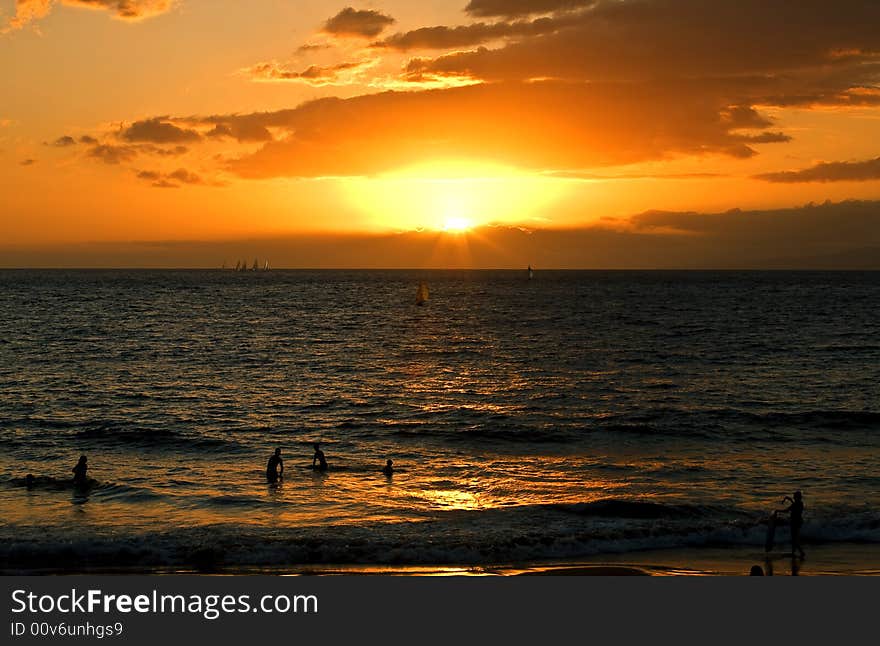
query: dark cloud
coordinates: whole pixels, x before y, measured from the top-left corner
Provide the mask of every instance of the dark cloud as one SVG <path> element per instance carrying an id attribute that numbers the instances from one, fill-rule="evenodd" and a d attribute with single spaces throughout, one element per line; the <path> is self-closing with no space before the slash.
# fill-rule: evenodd
<path id="1" fill-rule="evenodd" d="M 471 15 L 481 17 L 509 17 L 548 13 L 556 11 L 575 9 L 593 5 L 597 0 L 470 0 L 464 11 Z"/>
<path id="2" fill-rule="evenodd" d="M 310 53 L 316 51 L 331 49 L 333 47 L 329 44 L 325 43 L 307 43 L 300 46 L 295 50 L 296 55 L 300 55 Z"/>
<path id="3" fill-rule="evenodd" d="M 505 80 L 547 78 L 588 81 L 639 81 L 669 79 L 698 79 L 740 99 L 805 94 L 804 99 L 818 95 L 825 99 L 863 84 L 867 94 L 851 93 L 850 100 L 866 97 L 875 101 L 880 72 L 869 67 L 880 60 L 880 4 L 872 0 L 842 0 L 833 4 L 820 0 L 793 3 L 786 0 L 720 0 L 712 3 L 701 0 L 601 0 L 577 15 L 577 23 L 554 33 L 535 36 L 494 49 L 485 48 L 428 59 L 414 59 L 407 69 L 412 76 L 460 76 L 483 80 Z"/>
<path id="4" fill-rule="evenodd" d="M 417 49 L 447 49 L 476 46 L 487 42 L 504 38 L 541 35 L 555 32 L 576 23 L 578 17 L 571 15 L 562 15 L 526 21 L 487 23 L 477 23 L 453 27 L 442 26 L 426 27 L 395 34 L 372 44 L 372 48 L 381 48 L 402 51 Z"/>
<path id="5" fill-rule="evenodd" d="M 203 182 L 202 178 L 198 175 L 185 169 L 181 168 L 167 175 L 168 178 L 186 184 L 202 184 Z"/>
<path id="6" fill-rule="evenodd" d="M 92 145 L 97 144 L 98 140 L 92 136 L 86 135 L 80 136 L 79 142 L 83 144 Z"/>
<path id="7" fill-rule="evenodd" d="M 33 159 L 25 159 L 20 162 L 21 167 L 22 166 L 30 166 L 35 164 L 37 160 Z"/>
<path id="8" fill-rule="evenodd" d="M 107 164 L 116 165 L 133 160 L 137 156 L 138 152 L 137 147 L 124 145 L 120 146 L 116 145 L 105 144 L 93 146 L 87 153 L 88 156 L 99 160 Z"/>
<path id="9" fill-rule="evenodd" d="M 323 27 L 324 32 L 338 36 L 349 36 L 370 38 L 378 36 L 384 29 L 395 22 L 394 18 L 374 10 L 356 10 L 351 7 L 347 7 L 331 18 L 327 20 Z"/>
<path id="10" fill-rule="evenodd" d="M 273 137 L 269 130 L 255 119 L 239 118 L 233 116 L 229 117 L 209 117 L 202 122 L 208 124 L 215 123 L 214 128 L 206 134 L 207 137 L 216 138 L 233 138 L 242 143 L 272 141 Z"/>
<path id="11" fill-rule="evenodd" d="M 275 62 L 260 63 L 246 70 L 248 74 L 253 80 L 262 81 L 298 81 L 313 85 L 326 85 L 338 80 L 340 73 L 357 69 L 365 66 L 367 62 L 346 62 L 324 67 L 313 65 L 302 71 L 289 70 Z"/>
<path id="12" fill-rule="evenodd" d="M 165 117 L 157 117 L 136 122 L 121 132 L 120 137 L 131 142 L 147 142 L 160 144 L 196 142 L 202 138 L 195 130 L 182 129 L 167 121 Z"/>
<path id="13" fill-rule="evenodd" d="M 162 173 L 157 171 L 143 170 L 136 172 L 137 178 L 151 183 L 152 186 L 158 188 L 178 188 L 181 184 L 196 185 L 204 184 L 203 179 L 197 174 L 182 168 L 180 168 L 170 173 Z"/>
<path id="14" fill-rule="evenodd" d="M 840 250 L 848 246 L 868 245 L 880 245 L 880 203 L 872 201 L 847 201 L 839 203 L 810 204 L 795 208 L 746 211 L 735 209 L 721 213 L 648 211 L 630 218 L 631 231 L 645 233 L 674 231 L 682 234 L 704 236 L 708 238 L 722 238 L 729 243 L 748 241 L 754 245 L 757 240 L 764 245 L 768 254 L 773 253 L 773 245 L 778 246 L 778 252 L 803 250 L 812 247 L 825 247 L 825 251 Z"/>
<path id="15" fill-rule="evenodd" d="M 159 181 L 161 178 L 161 174 L 155 171 L 148 171 L 144 170 L 137 172 L 137 177 L 143 180 L 153 182 Z"/>
<path id="16" fill-rule="evenodd" d="M 51 145 L 57 147 L 67 147 L 72 146 L 76 144 L 76 140 L 72 137 L 68 136 L 62 136 L 55 140 Z"/>
<path id="17" fill-rule="evenodd" d="M 147 145 L 142 145 L 138 148 L 140 152 L 147 154 L 151 154 L 163 157 L 175 157 L 185 154 L 190 150 L 185 146 L 180 145 L 169 148 L 162 148 L 157 146 L 146 144 Z"/>
<path id="18" fill-rule="evenodd" d="M 756 179 L 776 183 L 838 182 L 843 181 L 871 181 L 880 180 L 880 157 L 864 161 L 830 162 L 820 163 L 802 170 L 766 173 L 755 176 Z"/>
<path id="19" fill-rule="evenodd" d="M 125 144 L 121 145 L 107 144 L 99 144 L 92 147 L 87 151 L 87 156 L 100 160 L 107 164 L 114 165 L 131 161 L 141 154 L 163 157 L 174 157 L 182 155 L 188 152 L 188 148 L 181 146 L 176 146 L 172 148 L 164 148 L 150 144 Z"/>

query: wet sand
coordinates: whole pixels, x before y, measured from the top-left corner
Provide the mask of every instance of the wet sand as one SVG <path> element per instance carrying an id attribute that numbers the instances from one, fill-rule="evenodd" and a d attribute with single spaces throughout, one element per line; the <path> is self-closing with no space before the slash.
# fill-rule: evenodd
<path id="1" fill-rule="evenodd" d="M 57 569 L 2 570 L 2 574 L 61 575 L 90 574 L 115 574 L 122 575 L 145 574 L 164 575 L 185 574 L 230 575 L 325 576 L 651 576 L 747 576 L 752 565 L 759 565 L 766 574 L 776 576 L 880 576 L 880 545 L 870 544 L 843 543 L 808 547 L 806 559 L 794 558 L 781 551 L 767 555 L 757 547 L 730 547 L 687 549 L 682 548 L 601 555 L 577 560 L 483 565 L 444 565 L 428 566 L 343 564 L 322 565 L 284 565 L 261 567 L 242 567 L 228 566 L 209 569 L 151 568 L 72 568 L 61 571 Z"/>

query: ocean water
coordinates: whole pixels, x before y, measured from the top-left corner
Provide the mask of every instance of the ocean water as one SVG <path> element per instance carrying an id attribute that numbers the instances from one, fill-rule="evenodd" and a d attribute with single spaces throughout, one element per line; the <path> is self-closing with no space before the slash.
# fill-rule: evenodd
<path id="1" fill-rule="evenodd" d="M 0 276 L 0 569 L 120 567 L 239 567 L 331 563 L 372 564 L 505 563 L 669 547 L 764 545 L 766 514 L 797 488 L 803 490 L 806 504 L 805 542 L 880 542 L 880 273 L 742 272 L 540 272 L 470 271 L 284 271 L 241 273 L 214 271 L 1 271 Z M 266 461 L 276 446 L 282 448 L 286 475 L 280 487 L 265 484 Z M 92 485 L 78 490 L 69 481 L 79 454 L 88 455 Z M 310 469 L 313 441 L 321 441 L 331 469 L 323 475 Z M 415 290 L 421 280 L 432 289 L 429 306 L 415 307 Z M 379 471 L 389 457 L 398 471 L 389 479 Z"/>

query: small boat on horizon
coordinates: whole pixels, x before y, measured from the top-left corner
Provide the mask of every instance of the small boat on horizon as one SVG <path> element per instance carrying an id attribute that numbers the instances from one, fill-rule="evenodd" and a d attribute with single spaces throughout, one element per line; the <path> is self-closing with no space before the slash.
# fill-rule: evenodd
<path id="1" fill-rule="evenodd" d="M 252 265 L 249 265 L 247 261 L 243 261 L 241 260 L 237 261 L 234 267 L 227 267 L 225 260 L 221 269 L 227 269 L 236 272 L 266 272 L 270 271 L 270 265 L 268 260 L 264 261 L 261 267 L 259 260 L 255 259 Z"/>

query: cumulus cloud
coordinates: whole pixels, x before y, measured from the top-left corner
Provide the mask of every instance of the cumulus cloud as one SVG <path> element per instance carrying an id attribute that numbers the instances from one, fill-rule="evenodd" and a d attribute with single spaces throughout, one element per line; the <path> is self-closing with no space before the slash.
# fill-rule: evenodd
<path id="1" fill-rule="evenodd" d="M 182 168 L 180 168 L 170 173 L 164 173 L 156 171 L 142 170 L 136 172 L 137 178 L 151 183 L 154 188 L 178 188 L 181 184 L 196 185 L 200 185 L 204 183 L 203 179 L 197 174 Z"/>
<path id="2" fill-rule="evenodd" d="M 97 139 L 88 135 L 84 135 L 79 138 L 79 142 L 83 144 L 91 145 L 99 143 Z"/>
<path id="3" fill-rule="evenodd" d="M 69 136 L 62 136 L 55 140 L 51 145 L 55 147 L 67 147 L 76 145 L 76 141 L 73 137 Z"/>
<path id="4" fill-rule="evenodd" d="M 203 182 L 200 176 L 183 168 L 181 168 L 167 175 L 168 178 L 182 183 L 191 184 L 201 184 Z"/>
<path id="5" fill-rule="evenodd" d="M 25 159 L 20 162 L 21 167 L 22 166 L 30 166 L 35 164 L 37 160 L 33 159 L 28 158 L 30 159 Z"/>
<path id="6" fill-rule="evenodd" d="M 174 0 L 16 0 L 16 13 L 3 29 L 4 32 L 19 29 L 34 21 L 38 20 L 48 15 L 54 5 L 60 3 L 65 5 L 106 11 L 111 13 L 117 18 L 130 21 L 135 21 L 158 15 L 169 11 L 174 4 Z"/>
<path id="7" fill-rule="evenodd" d="M 162 178 L 160 172 L 143 170 L 136 173 L 138 178 L 143 180 L 155 182 Z"/>
<path id="8" fill-rule="evenodd" d="M 363 68 L 370 62 L 361 60 L 360 62 L 346 62 L 324 67 L 313 65 L 301 71 L 290 70 L 276 62 L 268 62 L 255 65 L 245 71 L 253 80 L 268 82 L 301 82 L 317 87 L 339 83 L 342 74 Z"/>
<path id="9" fill-rule="evenodd" d="M 820 163 L 808 168 L 792 171 L 775 172 L 756 175 L 754 178 L 769 182 L 778 183 L 838 182 L 845 181 L 871 181 L 880 180 L 880 157 L 863 161 L 827 162 Z"/>
<path id="10" fill-rule="evenodd" d="M 360 37 L 369 38 L 378 36 L 384 29 L 395 22 L 395 18 L 374 10 L 357 10 L 351 7 L 347 7 L 326 21 L 323 27 L 324 32 L 332 35 L 346 37 Z"/>
<path id="11" fill-rule="evenodd" d="M 120 133 L 121 138 L 131 142 L 148 142 L 161 144 L 195 142 L 201 139 L 200 134 L 193 130 L 183 129 L 167 121 L 165 117 L 157 117 L 135 122 Z"/>

